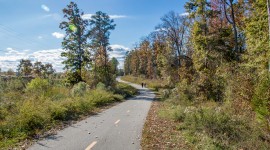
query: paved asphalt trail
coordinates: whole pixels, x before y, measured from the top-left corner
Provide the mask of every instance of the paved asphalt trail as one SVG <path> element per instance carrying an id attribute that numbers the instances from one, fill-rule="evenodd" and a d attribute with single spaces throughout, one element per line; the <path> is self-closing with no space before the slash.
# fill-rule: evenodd
<path id="1" fill-rule="evenodd" d="M 139 89 L 139 95 L 102 112 L 97 115 L 92 116 L 60 131 L 55 135 L 48 137 L 45 139 L 37 142 L 28 149 L 31 150 L 43 150 L 47 149 L 58 150 L 137 150 L 141 149 L 140 142 L 143 126 L 150 107 L 152 101 L 155 96 L 154 93 L 147 89 L 143 89 L 138 84 L 127 83 Z M 117 80 L 121 82 L 125 82 L 118 78 Z"/>

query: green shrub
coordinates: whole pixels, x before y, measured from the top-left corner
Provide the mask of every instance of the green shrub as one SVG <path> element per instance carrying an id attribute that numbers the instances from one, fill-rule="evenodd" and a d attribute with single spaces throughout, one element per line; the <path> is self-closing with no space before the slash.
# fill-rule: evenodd
<path id="1" fill-rule="evenodd" d="M 46 93 L 46 97 L 50 98 L 53 101 L 57 101 L 64 100 L 70 96 L 70 89 L 65 87 L 53 86 L 55 87 L 51 87 L 49 91 Z"/>
<path id="2" fill-rule="evenodd" d="M 120 94 L 121 95 L 125 98 L 130 97 L 135 95 L 138 91 L 137 89 L 127 84 L 121 83 L 117 83 L 115 91 L 116 94 Z"/>
<path id="3" fill-rule="evenodd" d="M 44 129 L 48 124 L 50 120 L 50 117 L 48 113 L 47 112 L 47 106 L 41 103 L 37 103 L 36 101 L 32 100 L 28 100 L 24 102 L 19 107 L 19 111 L 18 115 L 14 117 L 17 127 L 22 131 L 26 132 L 29 135 L 35 134 L 35 131 L 40 129 Z"/>
<path id="4" fill-rule="evenodd" d="M 72 72 L 70 71 L 66 73 L 65 76 L 65 81 L 64 82 L 66 86 L 74 85 L 80 82 L 81 81 L 82 81 L 81 75 L 80 75 L 79 71 Z"/>
<path id="5" fill-rule="evenodd" d="M 84 94 L 89 87 L 88 86 L 85 82 L 79 82 L 79 83 L 74 85 L 71 91 L 71 92 L 73 96 L 77 96 L 84 95 Z"/>
<path id="6" fill-rule="evenodd" d="M 64 116 L 63 120 L 70 120 L 74 118 L 76 118 L 81 114 L 82 110 L 80 110 L 80 102 L 79 100 L 81 99 L 77 98 L 69 98 L 65 100 L 60 103 L 61 107 L 60 105 L 60 108 L 63 107 L 67 110 L 64 112 L 65 111 L 60 111 L 60 113 L 64 113 Z"/>
<path id="7" fill-rule="evenodd" d="M 169 98 L 171 91 L 168 89 L 164 89 L 162 90 L 161 91 L 161 97 L 164 99 Z"/>
<path id="8" fill-rule="evenodd" d="M 106 90 L 106 85 L 104 83 L 100 82 L 96 85 L 96 89 L 101 90 Z"/>
<path id="9" fill-rule="evenodd" d="M 122 101 L 124 98 L 125 97 L 119 94 L 115 94 L 113 95 L 114 101 Z"/>
<path id="10" fill-rule="evenodd" d="M 270 109 L 269 105 L 270 91 L 270 78 L 268 74 L 264 74 L 264 76 L 262 76 L 255 89 L 255 92 L 252 99 L 252 104 L 257 114 L 258 118 L 264 122 L 265 122 L 269 129 L 270 129 L 270 123 L 269 125 L 270 117 Z"/>
<path id="11" fill-rule="evenodd" d="M 67 108 L 62 105 L 58 103 L 52 103 L 50 106 L 50 115 L 53 120 L 68 120 L 67 112 L 68 112 Z"/>
<path id="12" fill-rule="evenodd" d="M 8 113 L 6 109 L 4 108 L 2 107 L 4 106 L 0 106 L 0 122 L 5 119 L 5 118 Z"/>
<path id="13" fill-rule="evenodd" d="M 50 85 L 47 79 L 36 78 L 31 81 L 31 82 L 27 84 L 26 90 L 32 92 L 40 92 L 44 93 L 45 92 L 49 89 Z"/>
<path id="14" fill-rule="evenodd" d="M 112 102 L 115 101 L 113 94 L 111 92 L 103 91 L 105 90 L 101 90 L 95 89 L 97 90 L 93 90 L 89 93 L 88 100 L 91 100 L 89 101 L 93 102 L 94 106 L 102 106 Z"/>
<path id="15" fill-rule="evenodd" d="M 7 82 L 7 89 L 10 91 L 21 91 L 25 88 L 25 84 L 22 79 L 12 79 L 8 81 Z"/>
<path id="16" fill-rule="evenodd" d="M 25 91 L 21 90 L 15 90 L 21 88 L 16 82 L 21 83 L 19 79 L 9 83 L 16 83 L 11 90 L 7 90 L 6 81 L 3 82 L 0 86 L 3 86 L 4 90 L 0 98 L 0 149 L 3 147 L 7 149 L 11 146 L 13 146 L 17 143 L 33 136 L 37 134 L 41 134 L 45 131 L 57 125 L 63 121 L 67 121 L 73 119 L 77 119 L 84 115 L 88 115 L 92 112 L 96 111 L 98 107 L 106 105 L 114 102 L 123 100 L 123 98 L 128 92 L 133 93 L 134 89 L 130 86 L 126 85 L 122 85 L 118 93 L 114 91 L 104 90 L 100 89 L 90 90 L 87 84 L 82 82 L 77 84 L 70 90 L 69 88 L 55 83 L 49 84 L 48 80 L 37 78 L 27 84 Z"/>
<path id="17" fill-rule="evenodd" d="M 255 121 L 248 116 L 240 116 L 233 114 L 231 110 L 225 109 L 222 107 L 218 107 L 215 102 L 200 104 L 199 103 L 200 107 L 196 107 L 191 105 L 186 105 L 182 103 L 178 105 L 168 104 L 166 100 L 166 107 L 160 111 L 160 116 L 172 119 L 178 123 L 177 129 L 181 132 L 183 136 L 188 142 L 190 144 L 197 148 L 194 149 L 260 149 L 268 149 L 270 146 L 265 142 L 261 139 L 262 137 L 267 139 Z"/>

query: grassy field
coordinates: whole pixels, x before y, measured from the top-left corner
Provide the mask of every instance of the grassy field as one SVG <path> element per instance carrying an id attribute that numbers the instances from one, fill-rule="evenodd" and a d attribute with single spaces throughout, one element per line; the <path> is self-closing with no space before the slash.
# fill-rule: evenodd
<path id="1" fill-rule="evenodd" d="M 29 83 L 21 79 L 14 79 L 6 81 L 0 80 L 0 149 L 4 149 L 21 146 L 30 139 L 37 138 L 56 127 L 63 126 L 73 120 L 78 120 L 84 116 L 90 115 L 98 111 L 102 107 L 115 102 L 119 102 L 130 96 L 136 94 L 137 90 L 131 86 L 121 83 L 117 83 L 116 87 L 108 91 L 101 83 L 96 89 L 90 89 L 85 83 L 81 83 L 69 88 L 59 83 L 53 83 L 52 81 L 36 78 Z"/>
<path id="2" fill-rule="evenodd" d="M 152 105 L 145 124 L 143 132 L 142 145 L 143 149 L 205 149 L 209 150 L 224 149 L 270 149 L 270 138 L 265 129 L 255 116 L 255 112 L 250 108 L 248 104 L 242 103 L 241 109 L 232 101 L 227 101 L 223 103 L 211 101 L 198 101 L 192 100 L 192 92 L 180 89 L 177 87 L 173 89 L 159 89 L 157 93 L 158 96 L 156 101 Z M 144 79 L 145 82 L 151 82 L 151 80 Z"/>

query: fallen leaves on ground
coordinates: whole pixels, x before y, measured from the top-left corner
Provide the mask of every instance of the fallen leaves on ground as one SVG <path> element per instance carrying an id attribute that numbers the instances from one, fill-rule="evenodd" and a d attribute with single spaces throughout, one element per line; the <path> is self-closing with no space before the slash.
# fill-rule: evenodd
<path id="1" fill-rule="evenodd" d="M 143 130 L 142 145 L 142 149 L 145 150 L 155 150 L 160 149 L 158 150 L 169 149 L 190 149 L 183 139 L 180 133 L 181 132 L 176 129 L 176 123 L 168 119 L 157 116 L 159 111 L 163 106 L 162 102 L 158 101 L 154 101 L 151 107 Z"/>

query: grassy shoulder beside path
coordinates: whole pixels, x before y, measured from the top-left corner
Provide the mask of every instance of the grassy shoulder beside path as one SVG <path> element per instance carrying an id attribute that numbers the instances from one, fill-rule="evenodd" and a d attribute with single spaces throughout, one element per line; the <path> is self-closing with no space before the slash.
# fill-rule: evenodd
<path id="1" fill-rule="evenodd" d="M 108 90 L 100 83 L 96 89 L 91 89 L 84 83 L 80 83 L 71 88 L 69 88 L 63 85 L 54 83 L 50 83 L 50 81 L 43 79 L 35 79 L 28 83 L 20 79 L 11 79 L 13 80 L 6 81 L 0 80 L 0 149 L 11 149 L 16 148 L 23 149 L 29 145 L 33 139 L 38 139 L 51 134 L 55 134 L 56 130 L 61 129 L 77 120 L 80 120 L 90 115 L 96 114 L 98 112 L 117 102 L 121 102 L 126 98 L 135 95 L 138 90 L 133 87 L 123 83 L 119 83 L 112 89 Z"/>

